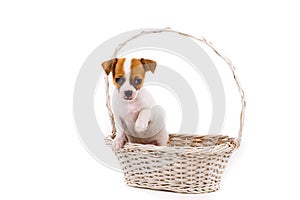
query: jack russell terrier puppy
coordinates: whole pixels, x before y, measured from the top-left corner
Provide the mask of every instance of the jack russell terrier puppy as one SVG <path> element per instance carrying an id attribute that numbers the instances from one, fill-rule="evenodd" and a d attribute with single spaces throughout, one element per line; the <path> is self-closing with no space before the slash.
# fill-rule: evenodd
<path id="1" fill-rule="evenodd" d="M 149 144 L 160 146 L 166 146 L 169 136 L 168 132 L 166 131 L 165 120 L 165 114 L 163 108 L 155 103 L 154 99 L 146 89 L 142 87 L 144 82 L 145 74 L 148 70 L 154 73 L 156 66 L 156 62 L 148 59 L 137 59 L 116 58 L 103 62 L 102 66 L 108 76 L 112 72 L 113 83 L 116 87 L 118 91 L 117 100 L 113 104 L 113 108 L 115 115 L 117 133 L 112 145 L 114 150 L 118 150 L 123 147 L 127 140 L 132 143 Z"/>

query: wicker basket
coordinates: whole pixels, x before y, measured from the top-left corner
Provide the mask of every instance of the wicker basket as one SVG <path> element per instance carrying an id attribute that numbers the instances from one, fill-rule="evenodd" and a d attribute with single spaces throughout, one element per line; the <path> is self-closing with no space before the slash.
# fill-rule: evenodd
<path id="1" fill-rule="evenodd" d="M 207 135 L 201 136 L 197 135 L 175 134 L 171 134 L 168 142 L 168 146 L 161 146 L 127 143 L 123 148 L 115 152 L 124 173 L 125 181 L 127 185 L 136 187 L 185 193 L 206 193 L 215 191 L 219 189 L 222 175 L 228 161 L 234 150 L 238 148 L 241 140 L 246 104 L 244 93 L 236 76 L 235 69 L 230 60 L 221 55 L 212 45 L 212 44 L 203 38 L 196 38 L 190 35 L 174 31 L 170 29 L 162 29 L 154 31 L 144 31 L 121 44 L 115 52 L 114 58 L 120 48 L 130 41 L 144 34 L 156 34 L 167 31 L 177 33 L 185 37 L 189 37 L 199 41 L 211 47 L 229 66 L 232 72 L 240 93 L 241 97 L 242 106 L 240 118 L 240 127 L 237 139 L 223 135 Z M 112 135 L 106 138 L 106 144 L 110 146 L 115 135 L 115 131 L 114 116 L 111 109 L 110 102 L 110 98 L 108 90 L 108 78 L 105 77 L 106 83 L 107 107 L 111 118 L 112 126 Z"/>

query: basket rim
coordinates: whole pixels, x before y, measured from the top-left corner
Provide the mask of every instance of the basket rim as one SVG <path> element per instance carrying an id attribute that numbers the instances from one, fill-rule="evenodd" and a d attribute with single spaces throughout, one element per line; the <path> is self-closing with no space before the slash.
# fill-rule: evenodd
<path id="1" fill-rule="evenodd" d="M 114 152 L 142 152 L 146 152 L 155 154 L 160 153 L 183 153 L 181 152 L 188 153 L 192 153 L 211 154 L 222 153 L 229 150 L 233 151 L 239 148 L 239 143 L 237 139 L 233 137 L 226 135 L 219 134 L 217 135 L 205 135 L 191 134 L 171 133 L 173 134 L 168 134 L 172 137 L 186 137 L 201 138 L 205 138 L 205 140 L 208 138 L 222 138 L 228 140 L 226 141 L 225 141 L 220 144 L 201 146 L 158 146 L 151 144 L 147 144 L 131 143 L 127 142 L 124 146 L 124 147 Z M 105 139 L 106 144 L 111 147 L 112 141 L 113 139 L 111 135 L 108 135 Z"/>

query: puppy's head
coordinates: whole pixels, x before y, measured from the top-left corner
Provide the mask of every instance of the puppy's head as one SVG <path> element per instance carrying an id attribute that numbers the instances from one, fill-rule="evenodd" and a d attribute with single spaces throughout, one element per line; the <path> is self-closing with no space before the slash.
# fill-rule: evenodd
<path id="1" fill-rule="evenodd" d="M 146 71 L 150 71 L 154 73 L 156 66 L 156 62 L 152 60 L 146 59 L 142 59 L 144 58 L 138 59 L 116 58 L 109 60 L 102 63 L 102 66 L 108 76 L 112 72 L 113 82 L 118 90 L 119 94 L 124 100 L 129 101 L 134 100 L 137 96 L 139 91 L 143 85 Z"/>

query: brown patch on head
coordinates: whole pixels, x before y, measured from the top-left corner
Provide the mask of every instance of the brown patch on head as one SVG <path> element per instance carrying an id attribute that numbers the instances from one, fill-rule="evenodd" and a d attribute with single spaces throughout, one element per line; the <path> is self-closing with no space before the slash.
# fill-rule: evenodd
<path id="1" fill-rule="evenodd" d="M 144 82 L 145 72 L 146 72 L 144 68 L 142 62 L 141 64 L 141 59 L 132 59 L 131 63 L 131 67 L 130 82 L 135 88 L 137 90 L 139 90 L 142 86 Z M 137 81 L 138 80 L 140 81 Z"/>
<path id="2" fill-rule="evenodd" d="M 122 76 L 125 74 L 124 67 L 125 58 L 120 58 L 116 60 L 118 60 L 118 61 L 115 66 L 115 68 L 113 72 L 113 77 Z"/>
<path id="3" fill-rule="evenodd" d="M 125 75 L 124 66 L 125 58 L 116 58 L 109 60 L 102 63 L 102 66 L 108 76 L 112 71 L 112 76 L 114 85 L 119 89 L 121 86 L 125 81 Z"/>
<path id="4" fill-rule="evenodd" d="M 150 72 L 154 73 L 156 66 L 156 62 L 148 59 L 144 59 L 143 58 L 139 59 L 132 59 L 131 64 L 131 71 L 130 80 L 131 84 L 135 87 L 136 90 L 138 90 L 142 87 L 144 82 L 145 74 L 148 71 L 152 71 Z"/>
<path id="5" fill-rule="evenodd" d="M 125 58 L 119 58 L 117 64 L 116 62 L 115 68 L 113 72 L 113 82 L 115 86 L 116 86 L 118 90 L 119 89 L 125 81 L 126 80 L 124 66 Z"/>

